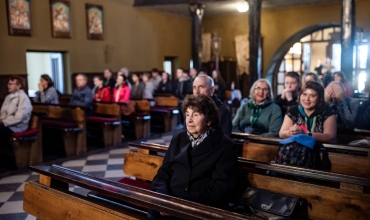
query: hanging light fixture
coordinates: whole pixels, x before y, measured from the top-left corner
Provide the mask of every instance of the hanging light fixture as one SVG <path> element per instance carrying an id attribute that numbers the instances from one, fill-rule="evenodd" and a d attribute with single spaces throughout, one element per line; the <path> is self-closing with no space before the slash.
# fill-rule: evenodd
<path id="1" fill-rule="evenodd" d="M 238 12 L 242 12 L 240 13 L 247 12 L 249 10 L 249 6 L 248 2 L 245 1 L 243 2 L 238 3 L 236 7 Z"/>

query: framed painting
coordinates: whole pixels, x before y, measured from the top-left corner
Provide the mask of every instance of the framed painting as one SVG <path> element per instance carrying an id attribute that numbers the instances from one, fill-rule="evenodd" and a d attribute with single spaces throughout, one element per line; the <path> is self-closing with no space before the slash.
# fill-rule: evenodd
<path id="1" fill-rule="evenodd" d="M 8 23 L 9 35 L 22 36 L 31 36 L 31 25 L 30 4 L 30 0 L 6 0 L 7 7 Z"/>
<path id="2" fill-rule="evenodd" d="M 70 1 L 68 0 L 50 0 L 51 20 L 52 32 L 52 36 L 58 38 L 71 38 L 71 30 Z"/>
<path id="3" fill-rule="evenodd" d="M 102 40 L 103 38 L 103 7 L 100 5 L 86 4 L 86 15 L 87 31 L 87 35 L 88 39 L 95 39 Z"/>

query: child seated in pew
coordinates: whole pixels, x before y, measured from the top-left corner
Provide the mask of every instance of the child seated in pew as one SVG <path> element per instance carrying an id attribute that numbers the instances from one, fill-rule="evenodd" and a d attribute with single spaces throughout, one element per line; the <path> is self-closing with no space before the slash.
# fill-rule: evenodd
<path id="1" fill-rule="evenodd" d="M 280 138 L 287 138 L 296 134 L 306 134 L 312 136 L 318 141 L 324 143 L 335 143 L 337 130 L 335 112 L 325 103 L 323 86 L 316 82 L 310 81 L 305 83 L 300 92 L 298 99 L 299 105 L 290 108 L 287 112 L 284 118 L 283 124 L 279 132 Z"/>
<path id="2" fill-rule="evenodd" d="M 58 104 L 58 96 L 57 91 L 54 86 L 54 83 L 48 74 L 44 74 L 42 75 L 41 75 L 39 84 L 38 85 L 39 90 L 36 94 L 36 96 L 34 100 L 35 103 L 41 103 Z"/>
<path id="3" fill-rule="evenodd" d="M 93 93 L 93 100 L 95 101 L 110 102 L 111 100 L 111 96 L 110 87 L 108 86 L 103 87 L 103 77 L 101 76 L 95 76 L 93 79 L 95 87 L 94 86 Z"/>
<path id="4" fill-rule="evenodd" d="M 11 76 L 8 81 L 7 85 L 9 93 L 5 98 L 0 111 L 0 151 L 1 155 L 0 160 L 0 170 L 3 168 L 15 168 L 14 160 L 11 160 L 13 154 L 13 150 L 11 145 L 8 141 L 11 134 L 14 133 L 23 132 L 27 130 L 29 125 L 29 121 L 31 117 L 32 109 L 33 109 L 29 98 L 23 89 L 25 85 L 25 81 L 22 77 L 16 76 Z"/>

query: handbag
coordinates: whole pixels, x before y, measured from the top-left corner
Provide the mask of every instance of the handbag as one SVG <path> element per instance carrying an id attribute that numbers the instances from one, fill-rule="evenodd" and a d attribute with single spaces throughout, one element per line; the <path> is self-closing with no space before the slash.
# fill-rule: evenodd
<path id="1" fill-rule="evenodd" d="M 271 220 L 290 219 L 295 215 L 293 215 L 297 209 L 298 205 L 302 205 L 302 202 L 299 197 L 293 195 L 285 194 L 278 193 L 266 190 L 248 187 L 239 202 L 245 207 L 249 207 L 252 212 L 253 216 L 258 217 L 262 219 Z"/>

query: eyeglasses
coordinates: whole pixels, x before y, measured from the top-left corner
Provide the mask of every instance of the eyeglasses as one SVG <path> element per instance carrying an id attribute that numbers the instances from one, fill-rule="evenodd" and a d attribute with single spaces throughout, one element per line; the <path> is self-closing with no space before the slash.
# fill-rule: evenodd
<path id="1" fill-rule="evenodd" d="M 267 88 L 255 87 L 256 92 L 257 91 L 267 92 L 270 90 Z"/>
<path id="2" fill-rule="evenodd" d="M 8 83 L 7 85 L 9 86 L 13 85 L 17 85 L 17 83 Z"/>

